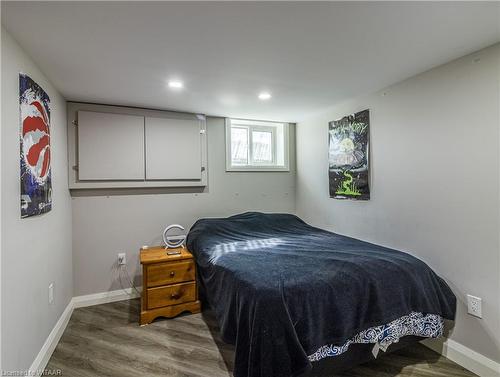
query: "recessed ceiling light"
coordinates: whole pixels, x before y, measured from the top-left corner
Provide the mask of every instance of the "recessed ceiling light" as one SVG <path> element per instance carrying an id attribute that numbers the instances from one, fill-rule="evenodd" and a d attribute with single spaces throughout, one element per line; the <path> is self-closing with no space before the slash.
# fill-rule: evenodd
<path id="1" fill-rule="evenodd" d="M 171 88 L 175 89 L 179 89 L 183 88 L 183 82 L 181 81 L 176 80 L 172 80 L 168 82 L 168 86 Z"/>
<path id="2" fill-rule="evenodd" d="M 272 97 L 270 93 L 266 92 L 261 92 L 260 94 L 259 92 L 258 98 L 261 100 L 267 100 L 271 98 Z"/>

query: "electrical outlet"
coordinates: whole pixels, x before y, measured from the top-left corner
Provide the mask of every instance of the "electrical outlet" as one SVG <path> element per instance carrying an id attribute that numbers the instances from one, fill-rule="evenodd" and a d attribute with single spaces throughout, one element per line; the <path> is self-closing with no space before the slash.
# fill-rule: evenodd
<path id="1" fill-rule="evenodd" d="M 126 265 L 126 254 L 124 253 L 118 253 L 118 265 Z"/>
<path id="2" fill-rule="evenodd" d="M 54 304 L 54 282 L 51 282 L 48 287 L 48 301 L 50 305 Z"/>
<path id="3" fill-rule="evenodd" d="M 479 318 L 482 318 L 482 299 L 471 295 L 467 295 L 467 297 L 468 313 Z"/>

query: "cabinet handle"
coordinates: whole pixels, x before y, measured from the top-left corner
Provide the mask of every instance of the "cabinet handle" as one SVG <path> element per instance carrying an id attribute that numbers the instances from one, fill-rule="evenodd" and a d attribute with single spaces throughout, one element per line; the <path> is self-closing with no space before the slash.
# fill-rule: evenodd
<path id="1" fill-rule="evenodd" d="M 170 273 L 170 277 L 174 277 L 175 276 L 175 272 L 173 271 L 171 272 Z"/>
<path id="2" fill-rule="evenodd" d="M 175 300 L 180 298 L 180 297 L 179 293 L 172 293 L 171 296 L 172 299 L 176 299 Z"/>

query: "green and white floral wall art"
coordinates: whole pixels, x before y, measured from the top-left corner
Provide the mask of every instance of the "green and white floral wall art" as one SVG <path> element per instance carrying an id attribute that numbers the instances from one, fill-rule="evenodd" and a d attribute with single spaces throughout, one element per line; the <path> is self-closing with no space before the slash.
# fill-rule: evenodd
<path id="1" fill-rule="evenodd" d="M 338 120 L 329 122 L 329 187 L 330 197 L 340 199 L 370 200 L 369 177 L 369 110 L 364 110 L 357 113 L 346 116 Z"/>

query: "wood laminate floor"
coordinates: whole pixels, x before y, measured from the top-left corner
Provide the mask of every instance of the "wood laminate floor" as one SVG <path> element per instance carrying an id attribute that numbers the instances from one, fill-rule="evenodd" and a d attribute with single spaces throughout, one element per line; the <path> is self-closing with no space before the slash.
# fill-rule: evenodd
<path id="1" fill-rule="evenodd" d="M 201 314 L 181 316 L 171 320 L 160 319 L 144 327 L 138 326 L 139 299 L 132 300 L 76 309 L 73 314 L 66 329 L 47 366 L 47 371 L 60 370 L 63 376 L 74 377 L 156 377 L 231 377 L 234 347 L 223 343 L 220 338 L 217 323 L 209 310 Z M 421 345 L 416 345 L 376 359 L 335 377 L 442 377 L 446 376 L 461 377 L 476 376 Z"/>

